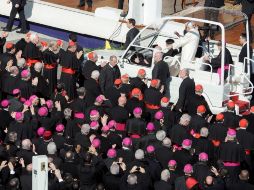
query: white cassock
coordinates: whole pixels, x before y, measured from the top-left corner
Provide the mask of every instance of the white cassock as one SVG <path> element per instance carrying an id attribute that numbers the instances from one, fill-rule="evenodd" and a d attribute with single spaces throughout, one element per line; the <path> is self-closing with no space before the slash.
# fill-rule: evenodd
<path id="1" fill-rule="evenodd" d="M 200 37 L 199 31 L 198 30 L 194 28 L 187 32 L 184 36 L 179 38 L 174 44 L 173 42 L 173 49 L 178 49 L 181 47 L 182 47 L 181 58 L 181 63 L 189 63 L 194 60 L 195 60 L 195 57 L 199 43 Z"/>

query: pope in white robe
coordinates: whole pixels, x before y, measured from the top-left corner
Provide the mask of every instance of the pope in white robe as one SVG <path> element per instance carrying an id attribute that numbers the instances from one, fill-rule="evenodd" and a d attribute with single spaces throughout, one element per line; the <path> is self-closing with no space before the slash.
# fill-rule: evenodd
<path id="1" fill-rule="evenodd" d="M 200 35 L 198 29 L 195 27 L 194 27 L 192 22 L 188 22 L 186 25 L 186 29 L 187 33 L 183 36 L 181 37 L 173 43 L 173 49 L 178 49 L 182 47 L 181 58 L 181 63 L 185 64 L 195 60 L 195 56 L 198 48 L 200 37 Z"/>

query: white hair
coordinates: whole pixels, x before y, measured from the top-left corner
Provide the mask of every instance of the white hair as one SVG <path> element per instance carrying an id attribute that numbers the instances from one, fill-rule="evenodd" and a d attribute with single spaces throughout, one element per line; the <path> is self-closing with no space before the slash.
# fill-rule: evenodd
<path id="1" fill-rule="evenodd" d="M 131 174 L 130 175 L 129 174 L 127 178 L 127 182 L 129 185 L 133 185 L 137 184 L 137 176 L 135 174 Z"/>
<path id="2" fill-rule="evenodd" d="M 22 142 L 22 149 L 28 150 L 32 149 L 31 148 L 32 143 L 31 143 L 30 139 L 24 139 Z"/>
<path id="3" fill-rule="evenodd" d="M 119 165 L 115 163 L 113 163 L 110 167 L 110 173 L 114 175 L 118 175 L 119 173 L 119 169 L 120 171 Z"/>
<path id="4" fill-rule="evenodd" d="M 180 122 L 178 123 L 183 124 L 186 122 L 190 122 L 191 118 L 191 116 L 187 114 L 183 114 L 180 119 Z"/>
<path id="5" fill-rule="evenodd" d="M 162 130 L 158 130 L 160 131 L 157 131 L 156 135 L 156 139 L 160 141 L 163 141 L 166 137 L 166 132 Z"/>
<path id="6" fill-rule="evenodd" d="M 97 80 L 99 78 L 100 74 L 98 70 L 94 70 L 93 72 L 92 70 L 91 77 L 91 78 Z"/>
<path id="7" fill-rule="evenodd" d="M 89 134 L 90 130 L 90 128 L 89 124 L 83 124 L 81 128 L 81 133 L 85 135 Z"/>
<path id="8" fill-rule="evenodd" d="M 207 128 L 205 127 L 204 127 L 200 129 L 200 136 L 203 137 L 208 137 L 209 132 Z"/>
<path id="9" fill-rule="evenodd" d="M 41 62 L 36 62 L 38 63 L 35 63 L 34 67 L 35 71 L 40 72 L 41 72 L 43 66 Z"/>
<path id="10" fill-rule="evenodd" d="M 32 41 L 39 37 L 37 33 L 31 33 L 30 38 L 31 42 Z"/>
<path id="11" fill-rule="evenodd" d="M 171 139 L 167 137 L 165 137 L 162 142 L 164 143 L 162 144 L 166 147 L 169 147 L 170 148 L 172 144 Z"/>
<path id="12" fill-rule="evenodd" d="M 17 60 L 17 65 L 19 68 L 23 68 L 25 66 L 26 60 L 23 58 L 21 58 Z"/>
<path id="13" fill-rule="evenodd" d="M 168 182 L 167 181 L 169 180 L 170 176 L 170 171 L 168 169 L 164 169 L 161 173 L 161 180 Z"/>
<path id="14" fill-rule="evenodd" d="M 190 21 L 191 22 L 187 22 L 186 25 L 186 27 L 188 27 L 192 29 L 193 27 L 194 29 L 194 23 Z"/>
<path id="15" fill-rule="evenodd" d="M 138 160 L 140 160 L 144 158 L 144 151 L 141 149 L 137 149 L 139 150 L 136 150 L 135 154 L 135 158 Z"/>
<path id="16" fill-rule="evenodd" d="M 47 146 L 47 150 L 48 154 L 55 154 L 57 152 L 57 148 L 55 143 L 54 142 L 50 142 Z"/>

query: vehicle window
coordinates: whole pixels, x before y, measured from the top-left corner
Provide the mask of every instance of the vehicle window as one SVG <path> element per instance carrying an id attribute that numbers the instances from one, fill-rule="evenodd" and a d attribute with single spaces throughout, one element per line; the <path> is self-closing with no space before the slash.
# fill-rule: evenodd
<path id="1" fill-rule="evenodd" d="M 128 59 L 130 63 L 130 64 L 134 64 L 147 67 L 151 67 L 153 56 L 153 50 L 144 48 L 133 47 L 132 46 L 126 54 L 124 58 Z"/>

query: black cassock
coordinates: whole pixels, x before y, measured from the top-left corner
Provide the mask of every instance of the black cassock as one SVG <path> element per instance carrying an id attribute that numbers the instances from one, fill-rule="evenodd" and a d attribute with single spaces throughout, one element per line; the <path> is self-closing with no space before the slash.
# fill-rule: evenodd
<path id="1" fill-rule="evenodd" d="M 38 62 L 41 62 L 42 60 L 42 53 L 39 48 L 39 47 L 35 46 L 37 45 L 31 42 L 30 42 L 28 43 L 27 43 L 26 47 L 25 47 L 23 55 L 26 60 L 26 62 L 27 66 L 31 68 L 31 73 L 35 72 L 34 71 L 34 64 Z"/>
<path id="2" fill-rule="evenodd" d="M 127 133 L 131 135 L 132 134 L 136 134 L 141 136 L 145 135 L 146 129 L 146 124 L 144 120 L 139 118 L 131 118 L 133 119 L 128 119 L 126 123 L 126 129 Z"/>
<path id="3" fill-rule="evenodd" d="M 43 75 L 46 80 L 47 78 L 49 82 L 48 89 L 48 90 L 50 94 L 53 93 L 56 87 L 57 83 L 57 63 L 59 56 L 59 55 L 54 53 L 54 52 L 49 49 L 48 49 L 43 52 L 43 58 L 44 66 Z"/>
<path id="4" fill-rule="evenodd" d="M 39 97 L 48 98 L 50 96 L 48 86 L 48 84 L 46 80 L 41 74 L 41 73 L 34 71 L 33 76 L 32 75 L 33 79 L 37 77 L 38 79 L 38 83 L 36 87 L 35 88 L 36 95 Z"/>
<path id="5" fill-rule="evenodd" d="M 4 53 L 3 52 L 3 48 L 6 42 L 6 38 L 2 37 L 0 37 L 0 54 Z"/>
<path id="6" fill-rule="evenodd" d="M 17 85 L 19 80 L 21 80 L 16 76 L 11 76 L 9 72 L 8 74 L 7 72 L 3 74 L 2 79 L 2 91 L 7 94 L 9 95 L 13 95 L 12 94 L 13 89 L 18 88 L 20 88 Z"/>
<path id="7" fill-rule="evenodd" d="M 67 94 L 71 100 L 74 99 L 76 92 L 76 78 L 75 74 L 76 72 L 79 68 L 79 61 L 77 58 L 76 53 L 74 53 L 68 50 L 65 51 L 60 54 L 60 61 L 59 63 L 62 67 L 62 71 L 60 80 L 63 84 L 64 83 Z"/>
<path id="8" fill-rule="evenodd" d="M 18 84 L 19 88 L 21 92 L 21 97 L 26 98 L 24 99 L 28 99 L 35 91 L 35 89 L 32 85 L 32 83 L 29 79 L 29 81 L 20 80 Z"/>
<path id="9" fill-rule="evenodd" d="M 13 62 L 12 66 L 17 66 L 17 60 L 15 56 L 16 55 L 11 54 L 7 52 L 4 53 L 0 55 L 0 60 L 1 64 L 0 67 L 2 71 L 2 72 L 6 72 L 5 69 L 7 65 L 7 62 L 11 60 L 13 60 Z"/>

